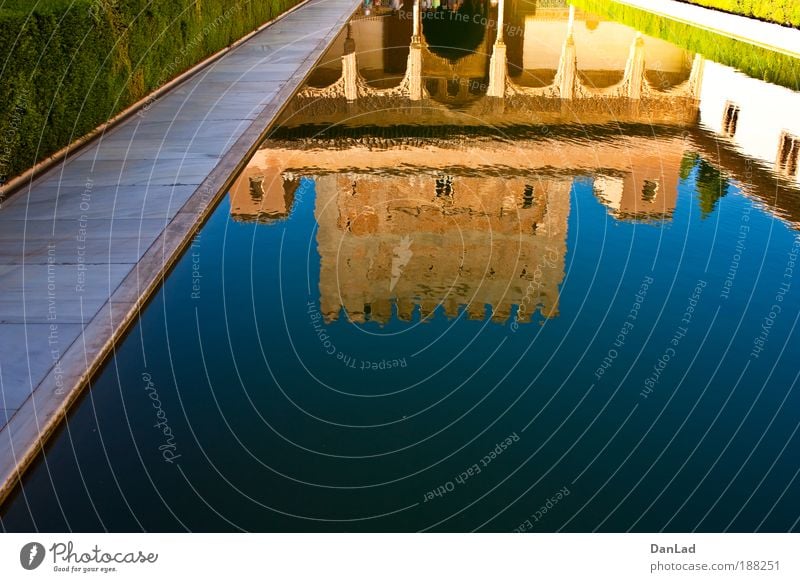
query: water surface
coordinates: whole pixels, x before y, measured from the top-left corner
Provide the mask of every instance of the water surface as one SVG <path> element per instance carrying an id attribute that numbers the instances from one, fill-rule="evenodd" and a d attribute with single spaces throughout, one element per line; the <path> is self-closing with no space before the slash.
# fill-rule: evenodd
<path id="1" fill-rule="evenodd" d="M 503 45 L 498 44 L 496 7 L 467 1 L 456 10 L 422 9 L 416 30 L 410 1 L 398 10 L 378 6 L 356 14 L 199 234 L 1 513 L 4 530 L 295 531 L 785 531 L 798 529 L 799 455 L 796 345 L 800 302 L 795 272 L 800 248 L 797 157 L 800 95 L 789 86 L 772 84 L 592 12 L 572 11 L 562 2 L 505 6 Z"/>

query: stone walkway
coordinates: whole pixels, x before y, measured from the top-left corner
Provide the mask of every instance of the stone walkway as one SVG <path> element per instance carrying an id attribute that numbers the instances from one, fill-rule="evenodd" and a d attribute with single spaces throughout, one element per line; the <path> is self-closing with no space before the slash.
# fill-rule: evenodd
<path id="1" fill-rule="evenodd" d="M 671 19 L 696 26 L 765 48 L 778 51 L 800 58 L 800 30 L 760 21 L 740 16 L 672 0 L 614 0 L 619 3 L 628 5 L 667 17 Z"/>
<path id="2" fill-rule="evenodd" d="M 203 220 L 275 118 L 355 10 L 359 0 L 312 0 L 281 18 L 136 113 L 71 158 L 46 173 L 0 207 L 0 500 L 13 488 L 18 470 L 27 466 L 67 408 L 190 239 L 196 226 Z"/>

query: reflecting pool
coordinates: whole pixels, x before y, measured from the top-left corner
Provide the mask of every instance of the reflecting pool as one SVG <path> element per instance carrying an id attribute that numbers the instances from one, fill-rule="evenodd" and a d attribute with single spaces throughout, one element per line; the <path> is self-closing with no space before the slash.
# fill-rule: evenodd
<path id="1" fill-rule="evenodd" d="M 558 1 L 492 4 L 469 0 L 443 5 L 408 2 L 359 10 L 309 78 L 109 361 L 1 512 L 5 530 L 216 531 L 783 531 L 799 529 L 800 405 L 796 343 L 800 340 L 800 237 L 800 92 L 781 55 L 741 65 L 694 52 L 702 32 L 681 44 L 664 21 L 665 40 L 604 15 Z"/>

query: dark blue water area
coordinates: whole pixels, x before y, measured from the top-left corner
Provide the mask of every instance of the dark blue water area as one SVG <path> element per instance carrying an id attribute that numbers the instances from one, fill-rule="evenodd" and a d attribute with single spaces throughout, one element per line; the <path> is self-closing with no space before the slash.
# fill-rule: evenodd
<path id="1" fill-rule="evenodd" d="M 230 220 L 228 201 L 223 201 L 4 508 L 1 527 L 8 531 L 232 531 L 776 531 L 797 530 L 800 513 L 797 358 L 800 283 L 792 278 L 798 234 L 731 185 L 711 212 L 702 212 L 695 185 L 696 170 L 680 183 L 677 207 L 670 219 L 654 222 L 619 221 L 593 195 L 591 176 L 574 178 L 558 316 L 520 325 L 446 316 L 440 307 L 426 322 L 417 309 L 411 321 L 350 323 L 344 313 L 326 324 L 320 316 L 320 259 L 316 242 L 314 181 L 303 178 L 289 218 L 269 225 Z"/>

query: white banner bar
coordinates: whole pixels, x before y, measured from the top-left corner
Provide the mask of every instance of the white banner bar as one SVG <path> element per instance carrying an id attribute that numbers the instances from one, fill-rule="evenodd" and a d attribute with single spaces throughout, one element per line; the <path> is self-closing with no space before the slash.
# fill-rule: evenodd
<path id="1" fill-rule="evenodd" d="M 190 576 L 203 580 L 217 579 L 226 582 L 257 579 L 297 582 L 325 581 L 358 582 L 417 582 L 431 580 L 475 581 L 562 580 L 612 580 L 616 582 L 691 580 L 800 581 L 800 537 L 795 534 L 422 534 L 54 534 L 37 535 L 5 534 L 0 535 L 0 569 L 2 580 L 93 579 L 116 580 L 164 580 Z"/>

